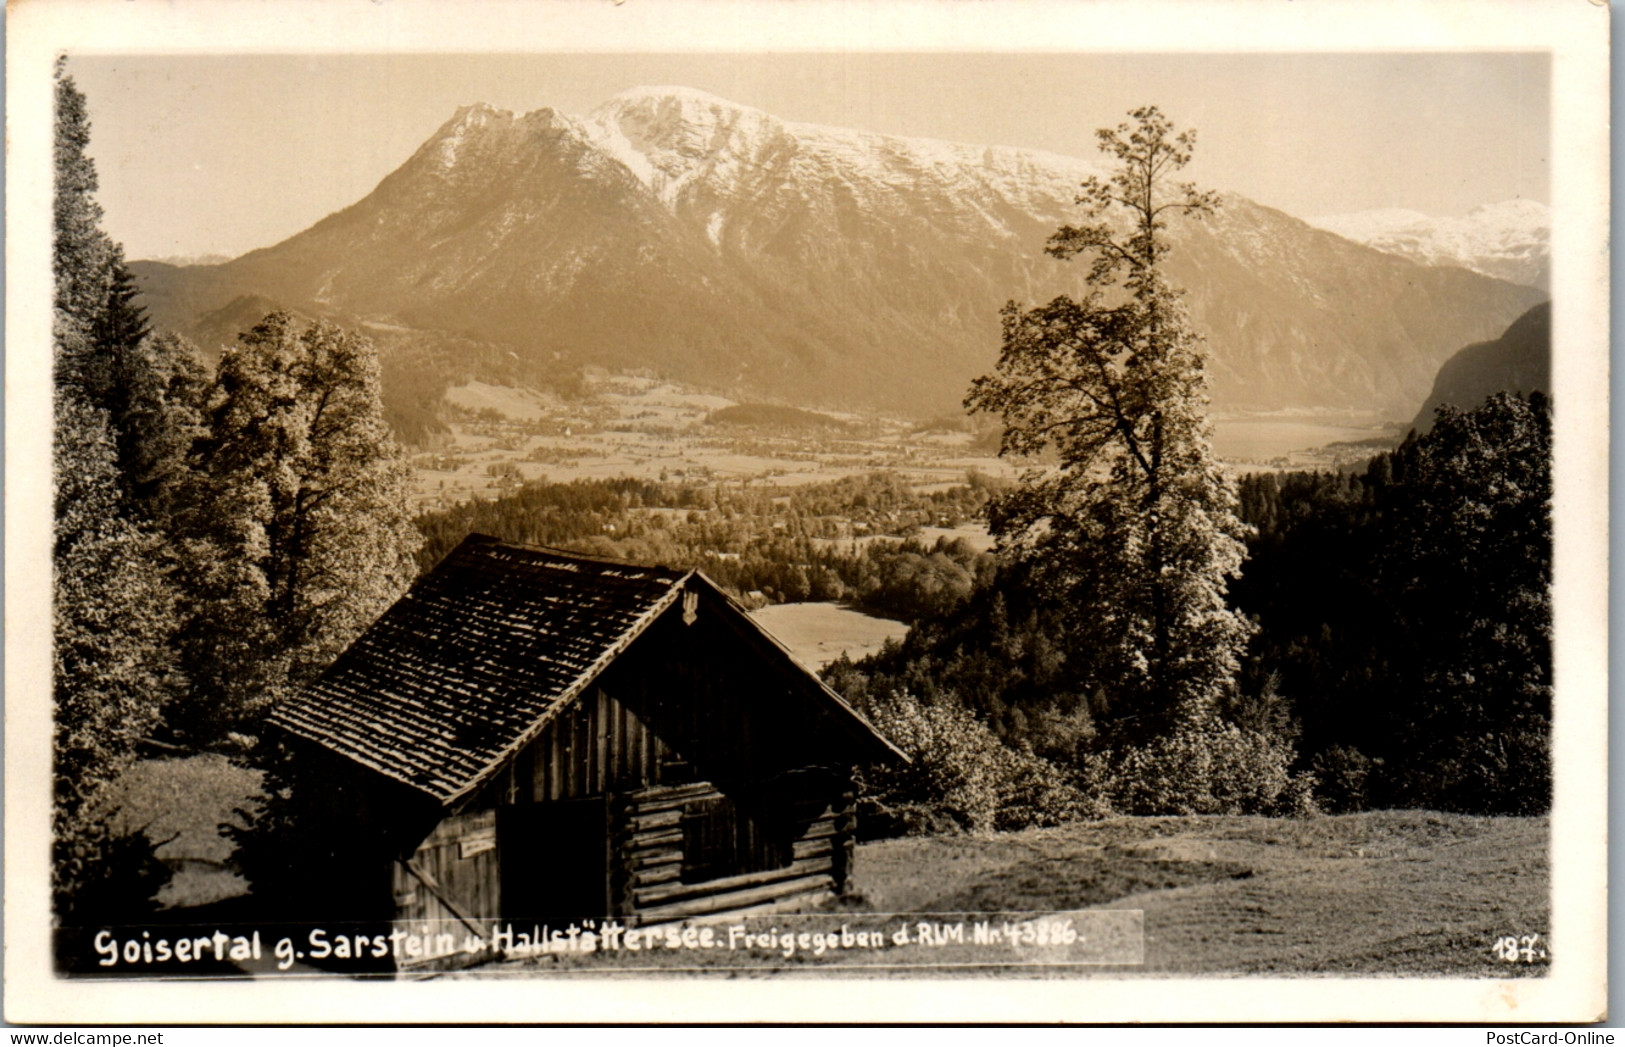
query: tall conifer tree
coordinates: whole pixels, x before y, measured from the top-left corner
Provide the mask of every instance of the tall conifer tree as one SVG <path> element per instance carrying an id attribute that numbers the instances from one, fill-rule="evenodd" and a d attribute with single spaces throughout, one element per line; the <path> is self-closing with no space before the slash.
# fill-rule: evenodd
<path id="1" fill-rule="evenodd" d="M 146 871 L 153 864 L 149 848 L 132 848 L 113 838 L 102 801 L 107 788 L 134 759 L 136 744 L 156 725 L 163 703 L 176 685 L 176 661 L 169 643 L 176 625 L 175 600 L 156 556 L 157 542 L 133 521 L 119 481 L 118 440 L 105 401 L 109 385 L 106 358 L 95 336 L 110 325 L 109 307 L 120 250 L 99 228 L 101 212 L 93 197 L 97 176 L 85 149 L 90 138 L 84 99 L 58 65 L 57 69 L 53 262 L 55 309 L 53 332 L 54 421 L 52 455 L 54 492 L 53 597 L 54 812 L 53 883 L 58 917 L 68 922 L 99 918 L 114 898 L 142 904 L 156 886 Z"/>
<path id="2" fill-rule="evenodd" d="M 53 211 L 53 251 L 54 299 L 57 310 L 76 322 L 93 329 L 105 310 L 117 247 L 100 228 L 102 210 L 93 197 L 99 183 L 93 161 L 88 155 L 90 126 L 85 99 L 59 61 L 56 69 L 55 100 Z"/>

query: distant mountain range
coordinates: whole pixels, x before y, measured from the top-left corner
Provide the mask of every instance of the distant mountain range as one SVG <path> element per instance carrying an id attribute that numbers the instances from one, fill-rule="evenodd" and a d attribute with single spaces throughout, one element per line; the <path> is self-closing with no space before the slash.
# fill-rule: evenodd
<path id="1" fill-rule="evenodd" d="M 1535 200 L 1517 199 L 1478 207 L 1465 216 L 1440 218 L 1405 209 L 1384 209 L 1312 218 L 1309 223 L 1357 242 L 1428 265 L 1457 266 L 1497 278 L 1550 290 L 1549 242 L 1551 222 L 1550 207 Z"/>
<path id="2" fill-rule="evenodd" d="M 1537 391 L 1551 393 L 1551 353 L 1550 349 L 1551 303 L 1547 302 L 1534 307 L 1517 320 L 1497 339 L 1468 346 L 1451 357 L 1440 369 L 1432 391 L 1413 422 L 1413 428 L 1425 432 L 1433 426 L 1435 408 L 1443 403 L 1471 411 L 1497 392 L 1531 393 Z"/>
<path id="3" fill-rule="evenodd" d="M 1031 303 L 1082 290 L 1083 263 L 1059 263 L 1041 252 L 1048 234 L 1077 215 L 1076 188 L 1095 168 L 1081 160 L 1020 149 L 951 144 L 794 123 L 690 89 L 653 87 L 616 96 L 585 119 L 543 109 L 521 115 L 478 104 L 461 109 L 367 197 L 283 242 L 219 265 L 133 264 L 153 320 L 216 346 L 270 303 L 447 345 L 480 347 L 485 359 L 540 369 L 588 365 L 650 371 L 733 394 L 815 407 L 866 408 L 925 416 L 956 410 L 970 380 L 994 366 L 999 346 L 999 309 L 1009 298 Z M 1189 311 L 1210 340 L 1214 406 L 1219 410 L 1372 411 L 1408 419 L 1427 395 L 1440 364 L 1463 345 L 1494 337 L 1545 295 L 1534 287 L 1460 268 L 1423 265 L 1352 241 L 1231 194 L 1215 219 L 1175 225 L 1169 277 L 1189 291 Z M 443 367 L 469 368 L 448 349 Z"/>
<path id="4" fill-rule="evenodd" d="M 231 260 L 231 256 L 217 253 L 205 253 L 207 254 L 163 256 L 151 260 L 173 266 L 180 267 L 199 265 L 217 265 L 225 263 Z"/>

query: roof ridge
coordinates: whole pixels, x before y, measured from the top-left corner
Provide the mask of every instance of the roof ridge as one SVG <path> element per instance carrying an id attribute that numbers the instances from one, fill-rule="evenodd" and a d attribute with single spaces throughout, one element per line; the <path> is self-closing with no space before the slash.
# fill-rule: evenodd
<path id="1" fill-rule="evenodd" d="M 590 554 L 564 548 L 537 543 L 517 542 L 478 532 L 470 532 L 456 548 L 471 544 L 492 545 L 528 552 L 537 552 L 586 562 L 651 570 L 658 570 L 684 574 L 691 572 L 692 568 L 675 567 L 664 564 L 653 564 L 630 559 Z"/>
<path id="2" fill-rule="evenodd" d="M 834 692 L 722 588 L 698 570 L 681 570 L 514 543 L 478 534 L 469 536 L 376 621 L 307 688 L 272 711 L 268 723 L 318 744 L 449 808 L 462 805 L 594 687 L 608 668 L 687 594 L 714 594 L 727 627 L 716 642 L 745 641 L 754 658 L 782 668 L 788 685 L 814 702 L 827 703 L 840 746 L 860 744 L 853 752 L 900 755 L 857 710 Z"/>

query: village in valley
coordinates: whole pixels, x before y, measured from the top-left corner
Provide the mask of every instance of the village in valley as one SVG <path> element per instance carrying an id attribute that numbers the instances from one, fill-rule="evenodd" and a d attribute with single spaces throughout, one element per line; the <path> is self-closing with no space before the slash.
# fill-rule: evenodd
<path id="1" fill-rule="evenodd" d="M 1174 176 L 1203 153 L 1192 129 L 1148 100 L 1087 137 L 1091 159 L 791 122 L 693 88 L 624 89 L 584 117 L 463 103 L 372 192 L 272 245 L 223 260 L 140 258 L 115 238 L 96 191 L 120 178 L 94 151 L 123 68 L 90 56 L 56 64 L 53 943 L 65 978 L 788 976 L 1088 978 L 1162 976 L 1541 978 L 1550 974 L 1553 678 L 1551 306 L 1544 204 L 1483 208 L 1424 260 L 1357 221 L 1311 223 Z M 1500 83 L 1550 59 L 1502 55 L 1432 59 Z"/>
<path id="2" fill-rule="evenodd" d="M 926 421 L 780 407 L 758 420 L 727 398 L 654 377 L 598 373 L 586 376 L 584 395 L 572 401 L 546 390 L 518 389 L 475 381 L 446 390 L 448 425 L 432 449 L 412 456 L 415 504 L 425 510 L 476 497 L 491 498 L 526 482 L 631 477 L 692 484 L 723 483 L 792 487 L 875 471 L 895 473 L 916 488 L 962 483 L 968 471 L 1012 479 L 1023 466 L 998 456 L 998 430 L 969 417 L 946 416 Z M 1224 465 L 1236 472 L 1331 469 L 1358 464 L 1404 438 L 1404 424 L 1374 416 L 1305 418 L 1240 415 L 1219 420 L 1216 447 Z"/>

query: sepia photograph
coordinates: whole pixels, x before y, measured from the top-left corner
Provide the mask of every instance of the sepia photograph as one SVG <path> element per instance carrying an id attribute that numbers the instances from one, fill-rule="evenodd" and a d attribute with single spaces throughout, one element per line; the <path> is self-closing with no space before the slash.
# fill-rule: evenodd
<path id="1" fill-rule="evenodd" d="M 1598 1022 L 1606 1019 L 1609 10 L 1583 0 L 1382 4 L 852 3 L 125 3 L 67 0 L 8 9 L 5 1016 L 10 1023 L 697 1022 Z"/>

